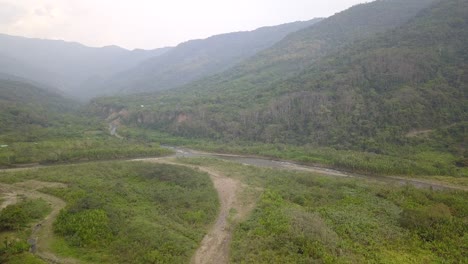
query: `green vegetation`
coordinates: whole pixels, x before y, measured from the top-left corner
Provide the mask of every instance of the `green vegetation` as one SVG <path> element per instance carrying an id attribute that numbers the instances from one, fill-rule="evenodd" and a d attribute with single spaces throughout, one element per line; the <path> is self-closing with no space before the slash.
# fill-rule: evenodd
<path id="1" fill-rule="evenodd" d="M 297 32 L 227 71 L 167 92 L 121 97 L 97 98 L 84 108 L 56 93 L 19 80 L 0 80 L 0 167 L 12 167 L 23 164 L 78 163 L 25 170 L 0 172 L 0 182 L 15 183 L 30 180 L 64 183 L 68 188 L 44 188 L 39 191 L 64 199 L 67 205 L 58 215 L 53 225 L 54 237 L 46 244 L 56 255 L 92 263 L 188 263 L 218 213 L 218 197 L 208 175 L 183 166 L 104 160 L 166 155 L 172 152 L 159 146 L 165 144 L 218 152 L 256 155 L 370 174 L 415 176 L 468 187 L 467 131 L 468 115 L 466 90 L 468 77 L 468 0 L 388 0 L 359 5 Z M 362 179 L 325 177 L 309 173 L 260 168 L 211 159 L 177 159 L 181 163 L 203 166 L 242 181 L 243 199 L 257 201 L 256 208 L 242 220 L 235 210 L 229 211 L 233 226 L 230 260 L 236 263 L 468 263 L 468 192 L 416 188 Z M 44 217 L 50 207 L 42 200 L 30 200 L 9 206 L 0 212 L 0 263 L 43 263 L 28 252 L 28 225 Z M 213 69 L 209 59 L 195 54 L 191 58 L 175 56 L 184 63 L 161 68 L 158 79 L 150 84 L 166 85 L 164 77 L 184 83 L 223 68 Z M 108 122 L 117 127 L 119 136 L 109 136 Z M 194 75 L 182 74 L 176 69 L 181 67 Z M 164 54 L 155 60 L 164 62 Z"/>
<path id="2" fill-rule="evenodd" d="M 61 162 L 73 162 L 99 160 L 103 160 L 118 159 L 132 157 L 138 157 L 161 156 L 171 154 L 171 151 L 162 148 L 156 143 L 148 143 L 134 142 L 113 138 L 107 135 L 94 136 L 79 138 L 75 138 L 48 140 L 33 142 L 18 142 L 12 143 L 6 148 L 0 149 L 0 166 L 10 166 L 19 164 L 38 163 L 45 164 Z"/>
<path id="3" fill-rule="evenodd" d="M 300 21 L 274 26 L 263 27 L 252 31 L 236 32 L 217 35 L 204 39 L 187 41 L 173 48 L 168 52 L 160 56 L 149 59 L 128 71 L 117 74 L 100 86 L 114 94 L 123 92 L 128 93 L 132 93 L 153 92 L 175 88 L 211 75 L 221 72 L 230 68 L 261 51 L 272 46 L 289 34 L 310 26 L 322 20 L 317 18 L 309 21 Z"/>
<path id="4" fill-rule="evenodd" d="M 32 256 L 29 252 L 30 245 L 26 242 L 29 235 L 29 227 L 32 222 L 39 220 L 46 216 L 50 211 L 50 207 L 44 200 L 40 199 L 32 200 L 26 199 L 14 204 L 10 205 L 0 211 L 0 237 L 1 241 L 0 250 L 0 262 L 12 264 L 16 263 L 33 264 L 37 263 L 41 264 L 43 262 Z"/>
<path id="5" fill-rule="evenodd" d="M 51 242 L 54 253 L 96 263 L 187 263 L 218 212 L 218 198 L 209 177 L 205 174 L 184 167 L 135 162 L 100 162 L 77 165 L 67 165 L 17 172 L 2 172 L 0 180 L 9 183 L 33 180 L 59 182 L 67 184 L 69 188 L 47 188 L 42 191 L 61 198 L 67 202 L 67 207 L 61 211 L 54 224 L 54 230 L 59 238 Z"/>
<path id="6" fill-rule="evenodd" d="M 466 203 L 468 192 L 426 190 L 405 186 L 390 185 L 367 180 L 350 179 L 327 177 L 304 173 L 260 168 L 210 159 L 180 159 L 181 162 L 212 167 L 227 176 L 239 179 L 244 183 L 261 191 L 257 205 L 250 217 L 235 228 L 231 250 L 231 262 L 236 263 L 405 263 L 463 263 L 467 261 L 468 207 Z"/>
<path id="7" fill-rule="evenodd" d="M 8 206 L 1 211 L 0 212 L 0 231 L 19 231 L 25 228 L 30 223 L 34 220 L 40 219 L 46 215 L 50 208 L 44 200 L 40 199 L 36 200 L 27 200 Z"/>
<path id="8" fill-rule="evenodd" d="M 463 134 L 463 126 L 457 128 L 453 127 L 448 131 L 435 132 L 433 136 L 424 138 L 414 138 L 411 144 L 404 146 L 387 145 L 384 153 L 374 153 L 351 150 L 340 150 L 328 147 L 319 147 L 308 144 L 301 146 L 277 143 L 266 143 L 235 140 L 230 141 L 180 137 L 156 131 L 129 127 L 122 127 L 119 133 L 129 139 L 140 142 L 157 142 L 172 146 L 182 146 L 199 150 L 219 153 L 252 155 L 293 161 L 308 165 L 317 165 L 342 169 L 348 171 L 368 174 L 420 176 L 435 176 L 439 175 L 461 177 L 460 182 L 468 176 L 468 168 L 461 165 L 463 159 L 456 154 L 446 152 L 447 144 L 450 140 L 451 136 L 461 138 Z M 457 139 L 452 139 L 452 147 L 456 150 Z M 468 181 L 463 184 L 468 185 Z"/>
<path id="9" fill-rule="evenodd" d="M 326 103 L 333 104 L 334 98 L 313 98 L 299 94 L 288 95 L 290 86 L 283 90 L 281 80 L 294 76 L 290 81 L 294 89 L 296 76 L 308 67 L 314 68 L 327 55 L 333 54 L 359 40 L 367 39 L 377 33 L 383 33 L 405 23 L 430 4 L 432 0 L 414 0 L 410 1 L 395 0 L 391 1 L 378 1 L 352 8 L 322 21 L 310 27 L 292 34 L 272 47 L 260 53 L 231 70 L 191 84 L 183 88 L 163 93 L 98 99 L 93 102 L 100 106 L 124 107 L 133 113 L 127 119 L 127 123 L 167 132 L 180 136 L 191 137 L 234 139 L 301 144 L 305 142 L 316 144 L 324 144 L 311 133 L 317 130 L 321 132 L 324 139 L 331 139 L 335 136 L 321 130 L 333 132 L 331 125 L 315 119 L 321 117 L 316 113 L 332 111 Z M 301 105 L 300 96 L 305 100 L 316 100 L 306 107 L 295 109 Z M 315 121 L 320 122 L 320 129 L 307 125 Z M 301 84 L 309 84 L 308 80 L 303 80 Z M 311 104 L 318 109 L 311 109 Z"/>
<path id="10" fill-rule="evenodd" d="M 158 156 L 170 154 L 167 150 L 161 149 L 157 143 L 133 142 L 118 139 L 109 135 L 107 124 L 103 124 L 100 118 L 78 108 L 77 104 L 70 101 L 53 92 L 23 82 L 7 80 L 0 80 L 0 146 L 0 167 L 14 166 L 18 164 L 39 163 L 70 162 L 96 160 L 116 159 L 129 157 Z"/>
<path id="11" fill-rule="evenodd" d="M 227 147 L 225 151 L 244 149 L 243 153 L 261 154 L 311 163 L 319 163 L 367 173 L 466 176 L 466 132 L 468 116 L 466 100 L 466 56 L 468 33 L 468 7 L 465 1 L 458 0 L 438 1 L 375 1 L 374 3 L 357 6 L 324 20 L 309 28 L 288 36 L 284 41 L 250 59 L 235 69 L 176 90 L 163 93 L 140 96 L 101 98 L 92 102 L 92 108 L 109 107 L 129 110 L 129 115 L 121 118 L 127 126 L 154 130 L 185 138 L 206 140 L 235 145 L 258 143 L 260 150 L 249 147 Z M 297 65 L 290 69 L 293 77 L 288 75 L 288 65 Z"/>

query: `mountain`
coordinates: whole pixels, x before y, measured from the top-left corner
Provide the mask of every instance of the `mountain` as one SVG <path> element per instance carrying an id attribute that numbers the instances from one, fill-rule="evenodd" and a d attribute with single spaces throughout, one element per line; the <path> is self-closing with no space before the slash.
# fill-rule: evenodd
<path id="1" fill-rule="evenodd" d="M 260 52 L 231 69 L 214 76 L 203 79 L 198 82 L 189 83 L 185 90 L 204 91 L 208 93 L 219 91 L 236 93 L 240 90 L 246 91 L 264 89 L 268 90 L 270 85 L 280 80 L 288 78 L 325 56 L 353 44 L 354 42 L 397 27 L 405 23 L 435 0 L 382 0 L 364 4 L 359 4 L 332 16 L 314 25 L 290 34 L 281 41 L 277 43 L 270 48 Z"/>
<path id="2" fill-rule="evenodd" d="M 27 82 L 24 80 L 13 77 L 8 77 L 1 74 L 0 79 L 0 135 L 24 133 L 29 134 L 36 128 L 41 128 L 48 127 L 54 124 L 57 120 L 61 120 L 63 114 L 69 113 L 75 109 L 77 105 L 75 102 L 65 98 L 54 90 L 49 88 L 44 88 L 34 85 L 34 81 Z"/>
<path id="3" fill-rule="evenodd" d="M 146 60 L 136 67 L 128 71 L 119 73 L 111 77 L 107 82 L 103 84 L 103 88 L 109 94 L 114 94 L 115 92 L 128 93 L 149 92 L 169 89 L 183 85 L 195 80 L 221 72 L 232 67 L 247 58 L 271 46 L 282 39 L 288 34 L 312 25 L 322 19 L 314 19 L 306 22 L 297 22 L 285 24 L 277 26 L 265 27 L 252 31 L 231 33 L 213 36 L 209 38 L 200 40 L 192 40 L 179 45 L 163 55 Z"/>
<path id="4" fill-rule="evenodd" d="M 158 49 L 149 51 L 141 50 L 135 50 L 131 51 L 115 46 L 111 46 L 100 48 L 93 48 L 82 45 L 78 43 L 67 42 L 58 40 L 47 40 L 19 37 L 0 34 L 0 72 L 36 81 L 46 85 L 55 87 L 72 95 L 84 98 L 95 96 L 97 86 L 101 81 L 118 72 L 126 70 L 135 66 L 146 59 L 160 55 L 169 50 L 169 48 Z"/>
<path id="5" fill-rule="evenodd" d="M 356 42 L 352 45 L 322 59 L 294 77 L 270 86 L 269 93 L 275 95 L 259 109 L 249 109 L 243 118 L 248 120 L 241 128 L 243 134 L 252 139 L 267 141 L 312 142 L 316 144 L 337 146 L 345 148 L 359 148 L 372 151 L 378 149 L 378 145 L 387 143 L 402 144 L 411 140 L 410 135 L 419 131 L 451 130 L 457 133 L 466 129 L 468 118 L 467 94 L 468 74 L 467 54 L 468 42 L 468 2 L 460 0 L 444 0 L 436 3 L 429 8 L 423 10 L 406 24 L 370 38 Z M 462 147 L 464 139 L 461 135 L 458 142 Z M 264 93 L 258 92 L 250 96 L 259 97 Z"/>
<path id="6" fill-rule="evenodd" d="M 466 91 L 468 78 L 467 71 L 468 8 L 467 1 L 457 0 L 435 1 L 411 1 L 391 0 L 359 5 L 322 21 L 311 27 L 292 34 L 270 49 L 264 51 L 231 70 L 176 90 L 152 95 L 103 99 L 93 102 L 127 108 L 131 111 L 127 123 L 165 131 L 174 134 L 183 136 L 300 144 L 307 144 L 373 151 L 380 151 L 381 146 L 388 144 L 396 145 L 419 141 L 411 136 L 426 131 L 441 130 L 456 134 L 458 144 L 463 150 L 463 133 L 466 129 L 467 114 Z M 442 146 L 450 136 L 440 139 Z M 269 54 L 280 54 L 284 54 L 279 58 Z M 359 25 L 367 25 L 365 32 Z M 361 32 L 357 37 L 352 30 Z M 249 68 L 252 74 L 245 72 Z M 305 50 L 304 45 L 311 45 Z"/>

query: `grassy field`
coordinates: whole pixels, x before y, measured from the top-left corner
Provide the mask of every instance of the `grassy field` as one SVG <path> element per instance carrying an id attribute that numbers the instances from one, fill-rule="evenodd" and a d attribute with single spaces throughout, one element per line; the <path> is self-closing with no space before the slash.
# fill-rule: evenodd
<path id="1" fill-rule="evenodd" d="M 126 158 L 170 155 L 171 151 L 161 148 L 158 143 L 140 142 L 129 141 L 111 137 L 107 135 L 96 135 L 98 136 L 81 137 L 77 137 L 58 139 L 43 140 L 35 142 L 18 142 L 10 143 L 9 147 L 0 148 L 0 167 L 9 167 L 17 165 L 35 163 L 47 164 L 99 160 L 106 160 Z"/>
<path id="2" fill-rule="evenodd" d="M 232 263 L 466 263 L 468 259 L 468 204 L 468 193 L 461 191 L 438 191 L 418 189 L 410 186 L 400 186 L 360 179 L 328 177 L 306 173 L 260 168 L 211 159 L 179 159 L 180 162 L 210 167 L 226 175 L 240 180 L 257 191 L 257 206 L 247 220 L 238 224 L 234 230 L 230 257 Z"/>
<path id="3" fill-rule="evenodd" d="M 0 246 L 0 263 L 9 263 L 13 264 L 18 263 L 26 264 L 45 263 L 38 259 L 28 252 L 30 246 L 28 245 L 27 241 L 30 231 L 30 224 L 39 220 L 46 216 L 50 211 L 49 205 L 43 199 L 28 199 L 19 197 L 21 198 L 16 204 L 10 205 L 3 209 L 0 213 L 0 240 L 2 243 Z"/>
<path id="4" fill-rule="evenodd" d="M 56 237 L 50 241 L 51 247 L 57 256 L 78 259 L 86 263 L 187 263 L 218 213 L 218 198 L 211 181 L 207 175 L 185 167 L 134 162 L 98 162 L 76 165 L 64 165 L 39 169 L 0 173 L 0 182 L 12 184 L 32 180 L 46 182 L 56 182 L 66 184 L 68 188 L 45 188 L 40 191 L 62 198 L 68 205 L 59 213 L 53 227 Z M 33 256 L 21 253 L 28 249 L 23 249 L 10 256 L 7 263 L 17 263 L 15 258 L 27 259 Z"/>
<path id="5" fill-rule="evenodd" d="M 121 133 L 128 138 L 135 140 L 155 142 L 175 146 L 183 146 L 199 150 L 221 153 L 252 155 L 295 161 L 307 165 L 318 165 L 336 168 L 358 173 L 368 174 L 395 175 L 416 177 L 425 176 L 450 176 L 458 179 L 468 186 L 468 167 L 460 165 L 461 160 L 460 156 L 453 153 L 441 151 L 431 145 L 434 141 L 430 140 L 426 145 L 422 144 L 396 146 L 390 145 L 385 147 L 384 153 L 376 153 L 320 147 L 309 145 L 298 146 L 283 144 L 270 144 L 255 142 L 246 142 L 238 141 L 228 142 L 202 139 L 178 137 L 152 130 L 131 128 L 122 128 Z"/>

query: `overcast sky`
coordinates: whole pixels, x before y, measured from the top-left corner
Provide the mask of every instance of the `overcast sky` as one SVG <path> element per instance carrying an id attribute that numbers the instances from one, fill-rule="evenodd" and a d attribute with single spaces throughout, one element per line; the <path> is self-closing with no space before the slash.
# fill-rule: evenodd
<path id="1" fill-rule="evenodd" d="M 150 49 L 167 46 L 174 46 L 181 42 L 192 39 L 205 38 L 216 34 L 253 29 L 264 26 L 328 16 L 348 8 L 356 4 L 371 1 L 361 0 L 0 0 L 0 33 L 37 38 L 60 39 L 79 42 L 89 46 L 95 46 L 118 45 L 129 49 L 138 48 Z"/>

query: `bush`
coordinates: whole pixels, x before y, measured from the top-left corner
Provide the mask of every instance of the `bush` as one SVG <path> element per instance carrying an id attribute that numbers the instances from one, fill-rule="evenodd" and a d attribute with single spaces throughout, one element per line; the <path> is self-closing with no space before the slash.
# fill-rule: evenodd
<path id="1" fill-rule="evenodd" d="M 0 231 L 17 231 L 22 229 L 29 223 L 33 220 L 38 219 L 44 216 L 50 209 L 46 202 L 41 199 L 36 200 L 29 200 L 20 202 L 16 204 L 10 205 L 3 209 L 0 213 Z"/>
<path id="2" fill-rule="evenodd" d="M 112 237 L 111 229 L 109 223 L 109 219 L 105 211 L 97 209 L 92 210 L 85 210 L 76 213 L 72 213 L 62 210 L 57 218 L 56 222 L 54 224 L 55 230 L 58 234 L 62 235 L 69 241 L 71 245 L 82 247 L 95 245 L 96 246 L 105 242 Z"/>

